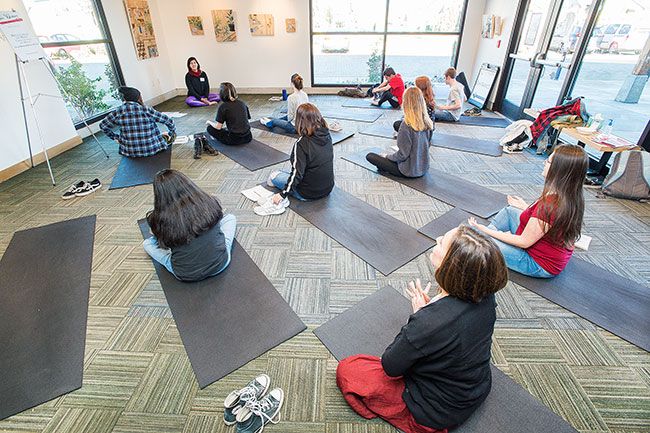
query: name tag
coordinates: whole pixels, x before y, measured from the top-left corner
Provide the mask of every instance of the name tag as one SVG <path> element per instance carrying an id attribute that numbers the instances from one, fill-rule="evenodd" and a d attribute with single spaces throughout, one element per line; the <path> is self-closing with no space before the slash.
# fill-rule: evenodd
<path id="1" fill-rule="evenodd" d="M 203 82 L 205 81 L 205 78 L 204 77 L 200 77 L 200 81 Z"/>

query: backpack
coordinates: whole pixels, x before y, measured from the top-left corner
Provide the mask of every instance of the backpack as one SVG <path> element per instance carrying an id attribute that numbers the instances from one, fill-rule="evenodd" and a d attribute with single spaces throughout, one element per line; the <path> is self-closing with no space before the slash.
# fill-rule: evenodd
<path id="1" fill-rule="evenodd" d="M 630 151 L 622 152 L 616 154 L 610 172 L 605 179 L 602 188 L 604 194 L 619 198 L 645 201 L 650 199 L 650 153 L 640 150 L 634 150 Z"/>

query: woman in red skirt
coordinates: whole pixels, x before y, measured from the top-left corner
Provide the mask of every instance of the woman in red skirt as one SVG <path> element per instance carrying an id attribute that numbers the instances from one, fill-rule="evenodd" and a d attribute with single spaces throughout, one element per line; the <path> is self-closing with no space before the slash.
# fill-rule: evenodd
<path id="1" fill-rule="evenodd" d="M 429 296 L 430 282 L 423 290 L 419 280 L 409 283 L 408 290 L 414 313 L 381 358 L 367 355 L 355 355 L 340 361 L 337 371 L 337 383 L 349 405 L 362 416 L 369 419 L 380 417 L 406 433 L 426 433 L 443 432 L 464 422 L 486 398 L 491 388 L 490 355 L 491 341 L 496 315 L 495 293 L 506 285 L 508 276 L 503 256 L 495 244 L 486 236 L 466 225 L 451 230 L 437 240 L 437 244 L 430 257 L 432 265 L 436 268 L 435 278 L 440 288 L 435 296 Z"/>

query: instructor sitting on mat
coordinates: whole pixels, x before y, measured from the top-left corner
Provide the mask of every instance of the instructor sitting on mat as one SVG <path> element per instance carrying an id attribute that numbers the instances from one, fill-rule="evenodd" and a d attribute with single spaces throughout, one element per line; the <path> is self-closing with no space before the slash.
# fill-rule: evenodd
<path id="1" fill-rule="evenodd" d="M 455 68 L 451 67 L 445 71 L 444 75 L 445 83 L 450 88 L 447 100 L 447 105 L 441 105 L 435 108 L 435 120 L 445 122 L 456 122 L 460 120 L 462 113 L 463 104 L 466 100 L 466 98 L 463 85 L 456 81 L 456 72 Z"/>
<path id="2" fill-rule="evenodd" d="M 190 57 L 187 61 L 187 66 L 188 72 L 186 73 L 185 80 L 188 91 L 188 95 L 185 101 L 188 106 L 195 107 L 213 105 L 217 104 L 221 97 L 213 93 L 210 93 L 210 87 L 207 75 L 205 72 L 200 69 L 200 65 L 195 57 Z"/>
<path id="3" fill-rule="evenodd" d="M 392 175 L 402 177 L 421 177 L 429 171 L 429 150 L 431 143 L 434 124 L 427 113 L 426 106 L 422 93 L 418 87 L 411 87 L 404 93 L 404 120 L 401 124 L 397 137 L 397 144 L 398 150 L 392 154 L 382 154 L 370 153 L 366 155 L 367 161 L 376 166 L 381 171 L 387 172 Z"/>
<path id="4" fill-rule="evenodd" d="M 559 274 L 565 268 L 573 253 L 575 241 L 580 237 L 584 211 L 583 183 L 588 167 L 588 156 L 582 148 L 576 145 L 559 145 L 546 161 L 542 174 L 546 179 L 541 197 L 530 206 L 519 197 L 508 196 L 508 206 L 499 212 L 488 226 L 481 225 L 474 218 L 470 218 L 469 223 L 493 238 L 501 250 L 510 269 L 531 277 L 549 278 Z"/>
<path id="5" fill-rule="evenodd" d="M 349 405 L 360 415 L 369 419 L 379 416 L 405 433 L 441 433 L 466 421 L 488 396 L 491 386 L 490 354 L 492 337 L 496 316 L 495 293 L 506 285 L 508 277 L 503 257 L 493 242 L 487 237 L 466 225 L 451 230 L 438 239 L 430 258 L 432 265 L 436 268 L 435 279 L 440 287 L 435 295 L 429 295 L 431 283 L 423 290 L 419 280 L 409 283 L 407 291 L 414 311 L 393 342 L 380 358 L 368 355 L 355 355 L 342 360 L 337 367 L 337 384 Z"/>
<path id="6" fill-rule="evenodd" d="M 236 217 L 231 214 L 224 215 L 220 204 L 216 197 L 206 193 L 181 172 L 171 169 L 164 169 L 157 173 L 153 183 L 154 197 L 154 209 L 148 213 L 147 220 L 153 235 L 143 242 L 144 249 L 153 259 L 161 264 L 180 281 L 198 281 L 218 274 L 228 267 L 231 260 L 231 252 L 236 230 Z"/>
<path id="7" fill-rule="evenodd" d="M 381 106 L 384 102 L 388 101 L 393 108 L 399 108 L 402 104 L 402 99 L 405 89 L 404 82 L 400 74 L 396 74 L 392 67 L 388 67 L 383 71 L 384 80 L 383 82 L 371 90 L 375 98 L 370 105 Z"/>
<path id="8" fill-rule="evenodd" d="M 299 106 L 309 102 L 309 98 L 307 94 L 303 89 L 303 78 L 298 74 L 296 73 L 291 76 L 291 82 L 293 90 L 292 94 L 288 96 L 287 105 L 287 114 L 279 118 L 273 118 L 263 117 L 259 120 L 263 125 L 272 130 L 274 127 L 278 127 L 291 134 L 295 134 L 297 133 L 295 125 L 296 113 Z"/>
<path id="9" fill-rule="evenodd" d="M 117 89 L 123 98 L 125 103 L 108 114 L 100 123 L 100 128 L 110 139 L 115 140 L 119 143 L 119 154 L 128 157 L 144 157 L 153 155 L 165 150 L 174 142 L 176 136 L 174 120 L 151 107 L 145 106 L 139 91 L 134 88 L 124 86 Z M 163 123 L 168 129 L 168 133 L 161 133 L 156 123 Z M 119 133 L 114 132 L 114 128 L 119 128 Z"/>
<path id="10" fill-rule="evenodd" d="M 230 82 L 225 82 L 220 84 L 220 97 L 222 102 L 217 111 L 216 122 L 211 121 L 207 121 L 207 132 L 217 140 L 226 145 L 238 145 L 248 143 L 252 141 L 252 137 L 249 120 L 251 118 L 249 109 L 245 103 L 239 99 L 235 88 Z"/>

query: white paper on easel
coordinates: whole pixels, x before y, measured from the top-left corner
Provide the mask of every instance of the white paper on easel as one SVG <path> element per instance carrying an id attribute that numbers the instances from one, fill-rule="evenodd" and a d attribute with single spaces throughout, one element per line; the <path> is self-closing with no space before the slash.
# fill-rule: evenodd
<path id="1" fill-rule="evenodd" d="M 23 62 L 42 59 L 47 57 L 37 37 L 34 33 L 30 25 L 15 11 L 0 11 L 0 30 L 12 47 L 19 60 Z"/>

